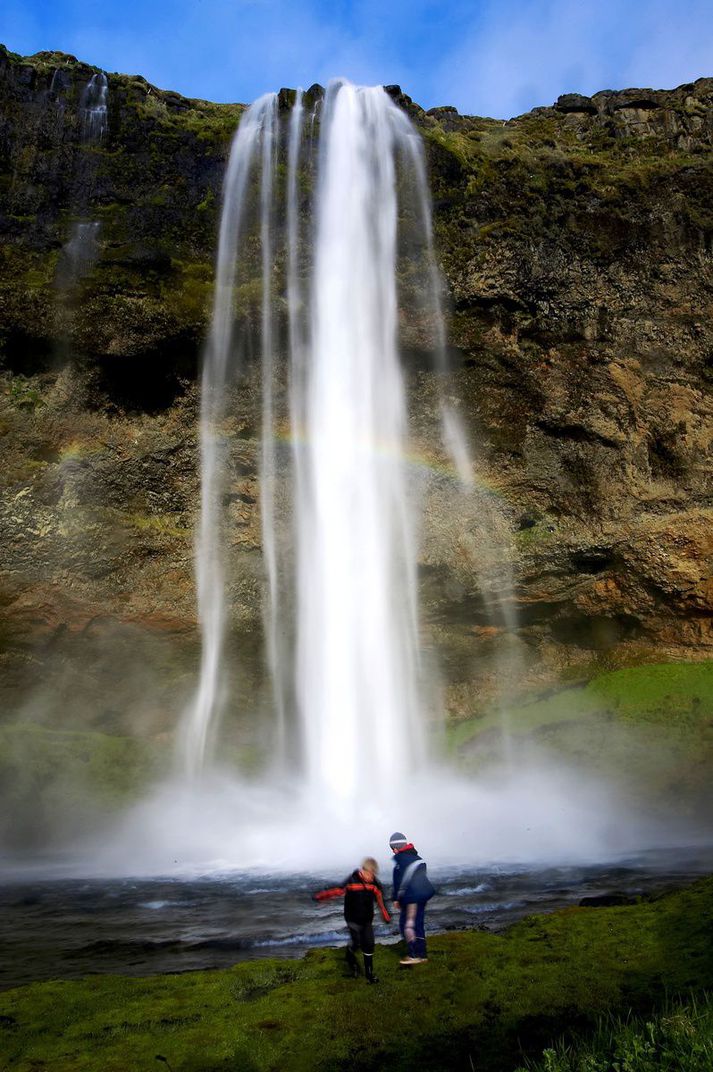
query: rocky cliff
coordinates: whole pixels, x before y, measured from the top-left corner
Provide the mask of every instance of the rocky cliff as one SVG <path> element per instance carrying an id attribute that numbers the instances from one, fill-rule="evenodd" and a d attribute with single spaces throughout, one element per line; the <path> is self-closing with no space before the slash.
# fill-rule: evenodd
<path id="1" fill-rule="evenodd" d="M 422 552 L 424 643 L 438 651 L 453 719 L 481 712 L 509 674 L 514 692 L 587 679 L 595 670 L 654 660 L 703 658 L 712 654 L 711 489 L 713 314 L 713 78 L 670 91 L 636 90 L 567 97 L 508 122 L 461 116 L 448 107 L 425 113 L 393 86 L 390 91 L 423 131 L 433 190 L 437 244 L 450 298 L 451 393 L 473 445 L 479 481 L 467 500 L 445 466 L 434 418 L 435 382 L 420 354 L 418 325 L 405 325 L 414 437 L 427 505 Z M 197 642 L 191 553 L 197 501 L 196 372 L 209 315 L 220 191 L 229 145 L 243 106 L 210 104 L 156 89 L 141 78 L 109 74 L 108 127 L 94 144 L 82 136 L 82 92 L 95 69 L 57 52 L 23 58 L 0 50 L 0 434 L 3 447 L 0 564 L 2 690 L 6 715 L 63 727 L 157 736 L 170 733 L 195 681 Z M 264 696 L 261 631 L 262 584 L 256 467 L 256 386 L 248 368 L 236 430 L 238 450 L 230 509 L 233 523 L 232 634 L 241 665 L 236 699 Z M 80 258 L 75 240 L 91 222 L 93 249 Z"/>

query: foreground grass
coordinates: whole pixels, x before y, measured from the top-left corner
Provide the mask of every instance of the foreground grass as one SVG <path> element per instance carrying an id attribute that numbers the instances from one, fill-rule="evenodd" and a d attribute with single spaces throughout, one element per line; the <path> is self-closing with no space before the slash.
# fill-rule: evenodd
<path id="1" fill-rule="evenodd" d="M 630 1009 L 646 1011 L 665 1002 L 667 994 L 713 987 L 713 878 L 659 900 L 616 909 L 571 909 L 522 921 L 501 936 L 477 931 L 432 938 L 429 964 L 408 973 L 398 968 L 398 950 L 392 947 L 377 950 L 378 988 L 343 978 L 341 950 L 314 951 L 299 962 L 266 961 L 241 964 L 229 970 L 135 979 L 107 976 L 75 982 L 41 983 L 0 994 L 3 1069 L 103 1072 L 158 1068 L 156 1055 L 166 1056 L 174 1072 L 345 1070 L 477 1069 L 481 1072 L 505 1072 L 542 1053 L 566 1029 L 592 1030 L 602 1014 Z"/>
<path id="2" fill-rule="evenodd" d="M 709 1072 L 713 1067 L 713 999 L 707 994 L 701 999 L 691 998 L 668 1003 L 665 1009 L 645 1017 L 627 1016 L 606 1016 L 589 1035 L 558 1040 L 557 1044 L 544 1052 L 541 1059 L 531 1063 L 518 1072 Z"/>

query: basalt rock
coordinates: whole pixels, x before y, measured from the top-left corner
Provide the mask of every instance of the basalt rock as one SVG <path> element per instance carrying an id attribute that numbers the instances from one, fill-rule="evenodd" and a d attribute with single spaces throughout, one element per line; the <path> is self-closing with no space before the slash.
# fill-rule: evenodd
<path id="1" fill-rule="evenodd" d="M 450 107 L 424 112 L 395 86 L 387 89 L 422 129 L 431 179 L 437 244 L 449 295 L 451 376 L 448 389 L 474 446 L 478 484 L 465 499 L 440 446 L 436 379 L 425 356 L 431 326 L 414 317 L 403 325 L 414 435 L 426 505 L 422 552 L 424 643 L 438 650 L 453 716 L 464 717 L 486 704 L 509 671 L 522 689 L 551 687 L 563 674 L 582 679 L 597 668 L 652 659 L 703 658 L 713 655 L 710 454 L 713 426 L 713 79 L 674 89 L 574 94 L 507 122 L 463 116 Z M 192 543 L 198 505 L 195 375 L 209 320 L 221 185 L 231 138 L 244 106 L 188 100 L 135 77 L 109 74 L 108 130 L 96 146 L 82 143 L 79 109 L 82 89 L 96 69 L 58 52 L 23 58 L 0 49 L 0 433 L 3 445 L 0 563 L 5 710 L 124 732 L 167 733 L 194 682 L 197 642 Z M 229 496 L 232 624 L 246 709 L 263 703 L 257 418 L 260 388 L 248 364 L 234 430 L 233 484 Z M 89 219 L 100 223 L 97 258 L 68 283 L 59 268 L 75 223 Z M 240 299 L 249 311 L 258 299 L 247 284 Z M 323 95 L 316 85 L 304 97 L 311 110 Z M 292 91 L 282 90 L 281 109 L 290 108 Z"/>

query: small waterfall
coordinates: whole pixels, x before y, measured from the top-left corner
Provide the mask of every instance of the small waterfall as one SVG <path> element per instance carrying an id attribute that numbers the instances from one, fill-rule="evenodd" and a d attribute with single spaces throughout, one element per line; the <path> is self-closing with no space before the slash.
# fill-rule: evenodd
<path id="1" fill-rule="evenodd" d="M 80 166 L 75 174 L 80 183 L 81 193 L 74 208 L 85 218 L 72 223 L 69 239 L 62 248 L 58 266 L 57 283 L 61 291 L 68 292 L 89 272 L 98 258 L 101 222 L 89 218 L 91 193 L 94 165 L 93 160 L 89 166 Z M 107 77 L 102 71 L 93 75 L 82 91 L 79 108 L 80 128 L 80 138 L 82 146 L 90 148 L 101 143 L 107 130 L 109 89 Z M 55 92 L 55 82 L 58 71 L 54 72 L 50 92 Z"/>
<path id="2" fill-rule="evenodd" d="M 287 162 L 286 214 L 287 244 L 286 286 L 288 311 L 289 397 L 296 400 L 302 396 L 307 343 L 307 326 L 305 318 L 305 296 L 300 274 L 300 229 L 298 187 L 298 172 L 304 120 L 303 91 L 298 88 L 290 117 Z M 280 659 L 273 676 L 278 692 L 278 731 L 277 750 L 283 769 L 288 767 L 290 751 L 295 749 L 294 734 L 290 734 L 287 713 L 288 699 L 294 696 L 294 686 L 286 682 L 292 666 L 284 644 Z M 305 487 L 300 445 L 305 415 L 293 404 L 290 408 L 291 455 L 293 479 L 293 500 L 298 503 Z M 293 530 L 295 543 L 298 535 L 295 526 Z"/>
<path id="3" fill-rule="evenodd" d="M 70 239 L 63 248 L 64 268 L 68 285 L 78 280 L 87 273 L 98 257 L 99 249 L 98 241 L 101 225 L 97 220 L 87 222 L 75 222 L 72 226 Z"/>
<path id="4" fill-rule="evenodd" d="M 403 143 L 409 155 L 416 180 L 417 198 L 426 257 L 425 302 L 428 321 L 432 325 L 434 366 L 438 376 L 441 413 L 441 436 L 464 491 L 470 497 L 477 493 L 474 460 L 460 416 L 447 396 L 451 371 L 447 348 L 446 321 L 443 310 L 441 279 L 434 252 L 431 202 L 422 142 L 404 114 L 403 119 Z M 504 759 L 511 765 L 512 751 L 508 709 L 517 690 L 512 685 L 522 674 L 522 657 L 517 637 L 518 619 L 513 600 L 514 582 L 512 563 L 502 537 L 494 536 L 502 526 L 502 519 L 497 517 L 490 504 L 480 501 L 479 510 L 489 540 L 497 551 L 499 564 L 496 577 L 480 577 L 481 586 L 492 607 L 492 618 L 503 630 L 505 637 L 498 660 L 498 705 L 500 709 Z"/>
<path id="5" fill-rule="evenodd" d="M 89 145 L 100 143 L 106 133 L 108 121 L 108 97 L 109 93 L 107 75 L 103 72 L 96 72 L 91 78 L 85 87 L 80 100 L 81 134 L 83 143 Z"/>
<path id="6" fill-rule="evenodd" d="M 278 741 L 273 751 L 278 762 L 282 757 L 286 735 L 284 656 L 284 646 L 281 642 L 282 608 L 282 569 L 275 521 L 277 469 L 275 423 L 275 365 L 273 347 L 273 263 L 275 150 L 276 132 L 276 100 L 266 115 L 262 131 L 260 201 L 261 294 L 262 436 L 260 460 L 260 496 L 262 543 L 268 592 L 264 613 L 267 659 L 273 685 L 273 692 L 277 711 Z"/>

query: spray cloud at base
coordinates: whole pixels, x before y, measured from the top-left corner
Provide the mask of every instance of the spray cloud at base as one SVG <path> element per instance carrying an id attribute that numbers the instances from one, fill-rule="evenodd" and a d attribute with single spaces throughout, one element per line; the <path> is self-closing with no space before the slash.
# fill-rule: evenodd
<path id="1" fill-rule="evenodd" d="M 581 769 L 565 768 L 543 754 L 531 754 L 526 768 L 517 772 L 500 767 L 475 781 L 436 765 L 393 793 L 387 786 L 365 802 L 359 815 L 343 815 L 319 802 L 302 786 L 276 781 L 246 782 L 217 767 L 200 788 L 174 781 L 157 789 L 153 795 L 129 811 L 94 843 L 78 844 L 69 870 L 80 875 L 195 875 L 226 872 L 324 873 L 353 866 L 364 855 L 374 855 L 385 864 L 389 857 L 388 838 L 392 828 L 403 829 L 434 866 L 447 869 L 599 863 L 645 851 L 701 841 L 683 823 L 651 816 L 641 802 L 634 804 L 617 785 L 588 777 Z"/>

